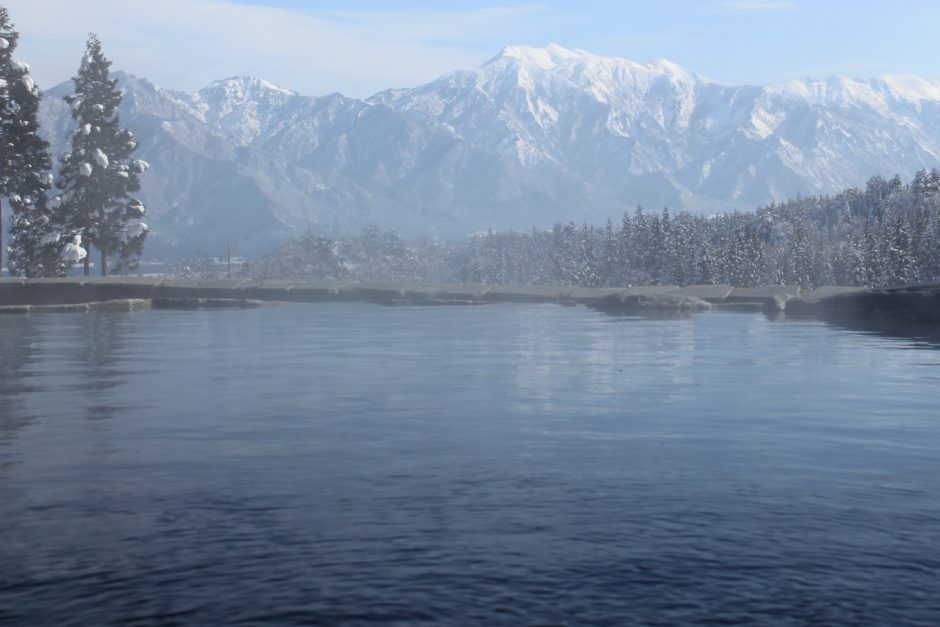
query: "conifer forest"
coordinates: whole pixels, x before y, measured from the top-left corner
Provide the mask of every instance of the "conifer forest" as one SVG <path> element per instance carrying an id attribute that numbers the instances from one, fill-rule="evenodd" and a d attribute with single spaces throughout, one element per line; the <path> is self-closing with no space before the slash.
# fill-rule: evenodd
<path id="1" fill-rule="evenodd" d="M 638 209 L 600 227 L 570 223 L 530 232 L 485 232 L 458 244 L 427 240 L 405 242 L 396 232 L 369 226 L 353 239 L 335 239 L 308 233 L 267 256 L 241 264 L 237 274 L 254 278 L 390 280 L 599 287 L 651 285 L 727 284 L 741 287 L 782 284 L 813 288 L 823 285 L 886 286 L 940 281 L 940 171 L 919 171 L 910 182 L 873 176 L 863 189 L 849 189 L 835 196 L 799 198 L 748 212 L 705 216 Z M 207 278 L 220 275 L 209 257 L 203 256 L 178 261 L 174 269 L 175 275 Z"/>

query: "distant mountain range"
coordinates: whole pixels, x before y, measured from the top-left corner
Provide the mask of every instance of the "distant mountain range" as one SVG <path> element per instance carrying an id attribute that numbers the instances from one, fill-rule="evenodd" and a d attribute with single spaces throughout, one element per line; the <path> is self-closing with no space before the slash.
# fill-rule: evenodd
<path id="1" fill-rule="evenodd" d="M 117 72 L 124 95 L 120 119 L 139 139 L 138 156 L 154 166 L 142 179 L 152 237 L 147 251 L 160 255 L 203 250 L 215 255 L 231 240 L 242 254 L 258 253 L 310 227 L 319 233 L 352 234 L 368 222 L 414 234 L 455 237 L 479 230 L 548 227 L 555 221 L 600 223 L 636 206 L 705 212 L 746 209 L 799 194 L 827 193 L 862 184 L 873 174 L 912 176 L 917 169 L 940 167 L 940 81 L 908 76 L 850 79 L 798 80 L 766 86 L 729 86 L 711 82 L 667 61 L 640 63 L 557 47 L 510 46 L 477 69 L 454 72 L 416 88 L 387 90 L 362 101 L 336 94 L 315 98 L 301 95 L 258 78 L 239 77 L 220 80 L 193 94 L 163 89 L 142 78 Z M 46 91 L 40 123 L 57 153 L 65 150 L 71 120 L 62 97 L 72 90 L 70 81 Z"/>

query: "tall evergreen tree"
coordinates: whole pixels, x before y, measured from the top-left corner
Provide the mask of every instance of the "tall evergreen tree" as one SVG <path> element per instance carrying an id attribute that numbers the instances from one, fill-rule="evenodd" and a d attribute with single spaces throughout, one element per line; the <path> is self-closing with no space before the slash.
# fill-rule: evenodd
<path id="1" fill-rule="evenodd" d="M 578 233 L 575 257 L 575 270 L 571 285 L 579 285 L 589 287 L 599 287 L 601 283 L 601 269 L 597 254 L 594 249 L 594 232 L 587 225 L 583 225 Z"/>
<path id="2" fill-rule="evenodd" d="M 882 241 L 879 237 L 875 226 L 866 221 L 863 226 L 863 235 L 862 233 L 863 247 L 862 251 L 864 262 L 865 282 L 862 284 L 868 287 L 874 287 L 880 285 L 882 281 L 883 271 L 885 265 L 883 251 Z"/>
<path id="3" fill-rule="evenodd" d="M 838 271 L 836 278 L 836 283 L 844 285 L 868 285 L 868 275 L 865 264 L 864 243 L 863 236 L 854 232 L 838 249 L 837 265 Z"/>
<path id="4" fill-rule="evenodd" d="M 614 229 L 612 220 L 608 218 L 605 229 L 601 265 L 602 284 L 606 286 L 618 286 L 623 282 L 620 273 L 619 241 Z"/>
<path id="5" fill-rule="evenodd" d="M 632 219 L 629 213 L 625 211 L 621 221 L 621 230 L 619 236 L 618 251 L 621 279 L 624 285 L 631 283 L 632 278 L 635 248 L 635 233 Z"/>
<path id="6" fill-rule="evenodd" d="M 710 244 L 707 239 L 703 241 L 696 274 L 695 282 L 702 284 L 715 284 L 719 282 L 720 270 L 717 258 Z"/>
<path id="7" fill-rule="evenodd" d="M 0 196 L 7 199 L 12 210 L 11 238 L 7 251 L 7 263 L 11 274 L 23 274 L 30 277 L 62 275 L 68 268 L 60 255 L 67 242 L 57 230 L 46 202 L 46 193 L 51 185 L 51 162 L 47 143 L 39 136 L 37 116 L 41 94 L 29 75 L 29 66 L 13 58 L 19 35 L 10 22 L 6 8 L 0 6 Z M 2 247 L 3 220 L 0 212 L 0 251 Z"/>
<path id="8" fill-rule="evenodd" d="M 56 185 L 62 192 L 62 214 L 65 222 L 81 234 L 83 241 L 99 249 L 102 276 L 107 276 L 110 256 L 118 256 L 119 264 L 116 270 L 125 272 L 136 268 L 149 228 L 141 221 L 144 211 L 142 203 L 129 195 L 139 190 L 139 174 L 149 167 L 145 162 L 132 159 L 131 155 L 137 146 L 130 131 L 120 128 L 118 109 L 122 99 L 121 92 L 116 88 L 117 80 L 110 78 L 110 61 L 103 55 L 99 39 L 93 33 L 87 41 L 85 54 L 77 75 L 73 78 L 75 93 L 65 98 L 70 105 L 77 127 L 71 138 L 71 151 L 62 156 L 62 167 Z M 84 272 L 89 275 L 89 262 L 86 257 Z"/>
<path id="9" fill-rule="evenodd" d="M 793 283 L 803 288 L 813 288 L 812 273 L 812 251 L 808 231 L 808 218 L 806 212 L 801 209 L 794 216 L 794 229 L 790 252 L 792 263 L 792 272 L 791 279 Z"/>
<path id="10" fill-rule="evenodd" d="M 914 262 L 911 252 L 911 238 L 908 226 L 900 214 L 895 214 L 886 221 L 884 235 L 886 263 L 884 269 L 884 277 L 883 282 L 888 285 L 901 285 L 912 282 L 914 278 Z"/>

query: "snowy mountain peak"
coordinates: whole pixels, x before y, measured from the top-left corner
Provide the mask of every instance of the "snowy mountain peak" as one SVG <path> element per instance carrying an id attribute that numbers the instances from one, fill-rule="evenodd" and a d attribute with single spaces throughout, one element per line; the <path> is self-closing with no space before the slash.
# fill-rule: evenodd
<path id="1" fill-rule="evenodd" d="M 621 73 L 653 75 L 660 76 L 667 75 L 690 81 L 699 81 L 695 74 L 685 68 L 666 59 L 659 59 L 646 63 L 642 63 L 619 57 L 611 57 L 598 55 L 579 49 L 571 49 L 555 44 L 550 44 L 545 47 L 539 48 L 528 45 L 507 46 L 497 55 L 481 65 L 484 71 L 491 66 L 512 64 L 530 69 L 536 69 L 561 73 L 569 73 L 580 71 L 587 67 L 600 68 L 617 68 Z"/>
<path id="2" fill-rule="evenodd" d="M 940 101 L 940 80 L 930 80 L 912 75 L 882 75 L 873 80 L 881 83 L 886 89 L 899 96 L 912 100 L 925 100 Z"/>
<path id="3" fill-rule="evenodd" d="M 484 66 L 504 60 L 514 60 L 523 64 L 549 70 L 560 64 L 573 60 L 590 58 L 594 56 L 585 51 L 577 49 L 569 49 L 556 44 L 550 44 L 543 48 L 538 48 L 528 45 L 507 46 L 495 57 L 486 62 Z"/>
<path id="4" fill-rule="evenodd" d="M 699 90 L 710 85 L 689 70 L 667 60 L 640 63 L 627 59 L 595 55 L 582 50 L 568 49 L 554 44 L 546 47 L 514 46 L 506 48 L 498 55 L 469 74 L 474 75 L 477 88 L 493 95 L 508 95 L 510 89 L 519 88 L 528 95 L 529 108 L 537 110 L 533 115 L 540 118 L 538 111 L 561 110 L 567 107 L 566 103 L 586 98 L 611 107 L 614 118 L 625 112 L 633 120 L 650 110 L 666 124 L 675 119 L 682 126 L 690 112 L 691 101 Z M 679 115 L 667 112 L 654 113 L 668 99 L 675 99 Z"/>
<path id="5" fill-rule="evenodd" d="M 916 106 L 924 102 L 940 102 L 940 80 L 923 78 L 909 75 L 885 75 L 868 79 L 836 77 L 821 79 L 807 78 L 769 85 L 764 89 L 768 93 L 810 102 L 817 105 L 835 105 L 868 108 L 885 111 L 894 104 L 905 102 Z"/>
<path id="6" fill-rule="evenodd" d="M 248 76 L 235 76 L 213 82 L 192 96 L 192 105 L 196 115 L 206 122 L 223 130 L 241 144 L 248 144 L 262 133 L 271 120 L 280 117 L 279 112 L 290 107 L 294 102 L 307 100 L 297 93 L 260 78 Z"/>
<path id="7" fill-rule="evenodd" d="M 658 59 L 644 65 L 652 71 L 685 82 L 706 82 L 696 74 L 690 70 L 684 67 L 666 59 Z"/>
<path id="8" fill-rule="evenodd" d="M 205 98 L 224 98 L 237 101 L 255 98 L 265 95 L 296 96 L 297 93 L 260 78 L 249 76 L 234 76 L 224 79 L 215 81 L 198 92 Z"/>

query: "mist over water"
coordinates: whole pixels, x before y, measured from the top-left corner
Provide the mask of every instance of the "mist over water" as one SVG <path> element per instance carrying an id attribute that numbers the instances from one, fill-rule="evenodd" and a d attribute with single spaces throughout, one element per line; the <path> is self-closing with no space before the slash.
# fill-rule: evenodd
<path id="1" fill-rule="evenodd" d="M 896 624 L 937 622 L 940 611 L 940 352 L 927 343 L 839 330 L 816 322 L 772 321 L 759 314 L 714 312 L 683 319 L 655 320 L 609 317 L 586 308 L 548 305 L 390 308 L 364 304 L 331 304 L 232 311 L 6 316 L 0 326 L 0 622 L 37 624 L 366 622 L 494 624 L 752 621 Z"/>

